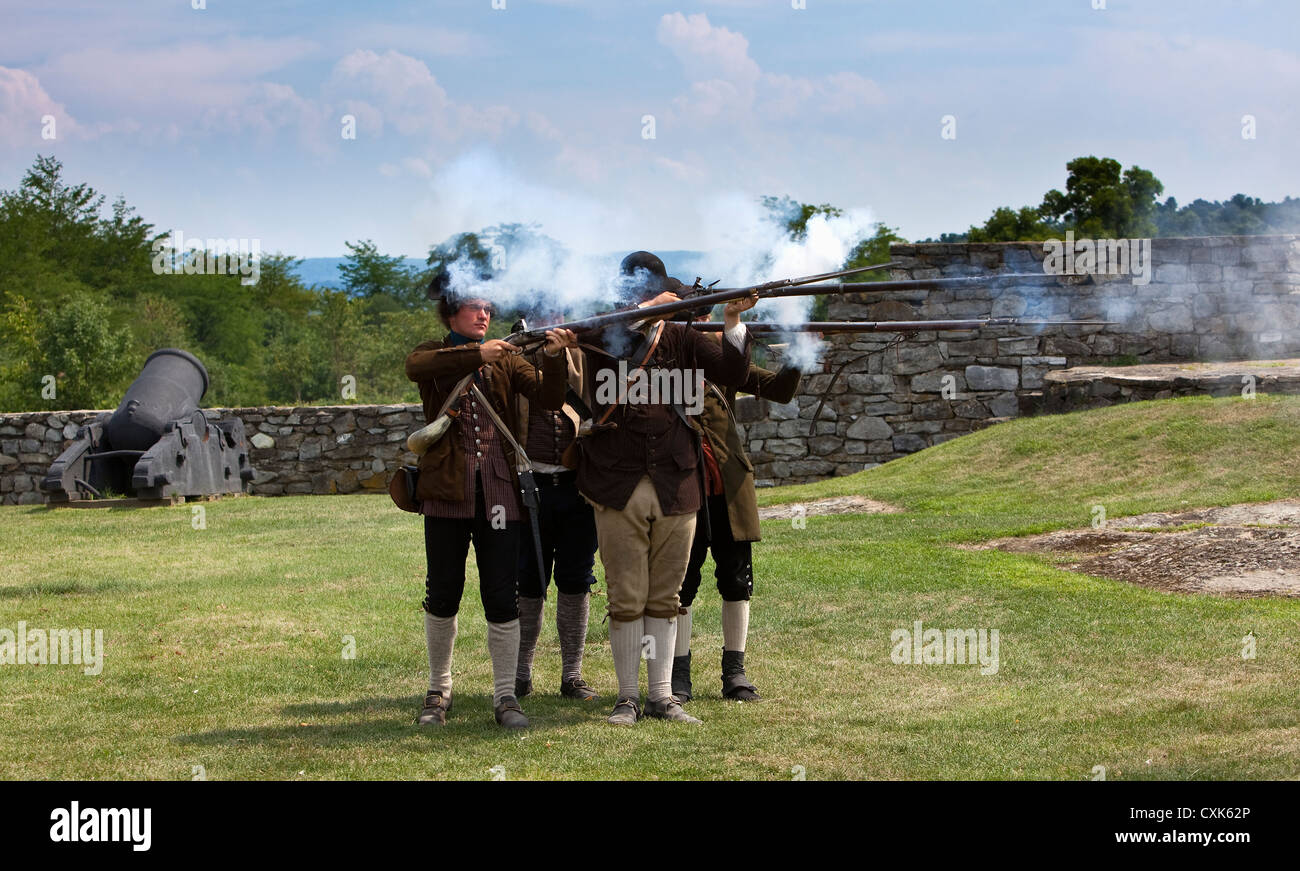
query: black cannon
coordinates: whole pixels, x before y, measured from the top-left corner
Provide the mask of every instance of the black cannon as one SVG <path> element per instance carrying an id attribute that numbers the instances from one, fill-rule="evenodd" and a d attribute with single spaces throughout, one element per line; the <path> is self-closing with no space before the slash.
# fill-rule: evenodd
<path id="1" fill-rule="evenodd" d="M 255 473 L 249 463 L 243 422 L 235 416 L 210 421 L 198 405 L 209 385 L 207 370 L 195 356 L 180 349 L 161 349 L 151 354 L 115 412 L 102 414 L 79 429 L 76 440 L 51 465 L 40 487 L 51 503 L 104 496 L 106 492 L 148 500 L 242 492 Z"/>

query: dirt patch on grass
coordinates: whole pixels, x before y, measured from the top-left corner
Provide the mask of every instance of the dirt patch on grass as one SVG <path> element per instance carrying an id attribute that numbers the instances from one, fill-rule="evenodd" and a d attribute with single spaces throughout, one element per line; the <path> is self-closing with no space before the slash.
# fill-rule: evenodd
<path id="1" fill-rule="evenodd" d="M 842 514 L 896 513 L 903 510 L 899 507 L 857 495 L 819 499 L 805 502 L 772 506 L 759 509 L 760 519 L 790 519 L 796 516 L 799 509 L 803 509 L 803 516 Z"/>
<path id="2" fill-rule="evenodd" d="M 1162 512 L 1111 520 L 1104 529 L 1071 530 L 1026 537 L 997 539 L 978 547 L 1023 553 L 1041 553 L 1055 556 L 1069 569 L 1168 591 L 1250 597 L 1269 595 L 1300 597 L 1300 500 L 1286 500 L 1270 503 L 1239 505 L 1174 513 Z"/>

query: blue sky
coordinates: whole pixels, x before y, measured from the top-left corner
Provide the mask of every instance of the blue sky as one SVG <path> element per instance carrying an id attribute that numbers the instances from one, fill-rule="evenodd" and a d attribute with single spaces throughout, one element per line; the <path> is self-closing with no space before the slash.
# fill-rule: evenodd
<path id="1" fill-rule="evenodd" d="M 1293 3 L 1108 0 L 1097 10 L 1093 0 L 930 2 L 835 0 L 717 0 L 691 3 L 561 0 L 452 0 L 418 3 L 247 2 L 171 0 L 30 3 L 3 0 L 5 24 L 0 35 L 0 187 L 13 187 L 38 153 L 55 153 L 71 178 L 126 199 L 160 229 L 179 228 L 189 236 L 260 239 L 262 248 L 307 256 L 342 255 L 344 241 L 371 237 L 387 252 L 418 256 L 452 233 L 502 221 L 533 221 L 573 248 L 586 251 L 706 248 L 729 201 L 771 193 L 866 210 L 912 239 L 963 229 L 1002 205 L 1036 204 L 1049 187 L 1064 187 L 1064 162 L 1082 154 L 1105 155 L 1153 170 L 1179 202 L 1244 193 L 1270 199 L 1300 194 L 1300 57 L 1295 48 L 1300 12 Z M 956 116 L 956 139 L 940 138 L 944 115 Z M 356 117 L 356 139 L 341 137 L 343 115 Z M 1256 116 L 1256 139 L 1240 135 L 1245 114 Z M 45 115 L 55 116 L 56 139 L 41 139 Z M 645 115 L 654 115 L 654 139 L 643 138 Z"/>

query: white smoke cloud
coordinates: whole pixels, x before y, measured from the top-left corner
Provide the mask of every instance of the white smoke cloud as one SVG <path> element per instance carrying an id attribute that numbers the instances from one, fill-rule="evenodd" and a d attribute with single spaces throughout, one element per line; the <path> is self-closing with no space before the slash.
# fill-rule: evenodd
<path id="1" fill-rule="evenodd" d="M 755 285 L 779 279 L 820 274 L 839 270 L 860 241 L 872 235 L 875 223 L 868 209 L 848 208 L 839 216 L 815 214 L 808 221 L 803 239 L 791 239 L 783 220 L 789 216 L 774 214 L 752 197 L 734 194 L 710 200 L 705 206 L 706 253 L 699 265 L 701 273 L 723 277 L 723 283 L 732 286 Z M 774 298 L 761 301 L 755 310 L 759 320 L 786 325 L 807 321 L 815 300 L 812 296 Z M 815 368 L 824 343 L 808 332 L 781 333 L 789 345 L 784 358 L 807 372 Z"/>
<path id="2" fill-rule="evenodd" d="M 613 308 L 626 298 L 616 270 L 622 253 L 584 254 L 574 242 L 588 242 L 591 237 L 550 239 L 546 235 L 560 212 L 570 228 L 576 219 L 590 227 L 593 237 L 606 239 L 620 218 L 590 201 L 510 176 L 490 155 L 482 154 L 459 161 L 433 181 L 440 218 L 459 229 L 515 223 L 534 226 L 539 233 L 528 235 L 523 243 L 492 251 L 492 279 L 484 281 L 477 265 L 466 260 L 448 268 L 453 294 L 489 299 L 501 310 L 526 309 L 543 319 L 572 318 Z M 858 243 L 871 235 L 876 225 L 867 209 L 845 209 L 841 215 L 813 215 L 802 239 L 792 240 L 785 225 L 788 215 L 775 214 L 750 194 L 734 193 L 708 197 L 683 208 L 696 213 L 707 232 L 701 239 L 702 257 L 689 264 L 691 273 L 674 276 L 689 286 L 696 274 L 708 282 L 718 279 L 721 287 L 740 287 L 840 270 Z M 763 300 L 755 309 L 759 321 L 791 325 L 808 320 L 814 297 L 804 296 Z M 789 345 L 784 358 L 807 371 L 815 368 L 823 343 L 809 333 L 782 334 Z"/>

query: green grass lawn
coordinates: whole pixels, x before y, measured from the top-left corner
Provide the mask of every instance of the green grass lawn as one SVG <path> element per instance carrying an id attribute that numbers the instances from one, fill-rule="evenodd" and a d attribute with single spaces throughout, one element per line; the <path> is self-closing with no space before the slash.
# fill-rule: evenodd
<path id="1" fill-rule="evenodd" d="M 647 721 L 624 730 L 605 724 L 616 686 L 600 597 L 594 599 L 586 677 L 604 696 L 594 707 L 560 699 L 553 603 L 548 604 L 534 696 L 523 701 L 534 728 L 507 734 L 492 722 L 484 623 L 471 568 L 455 659 L 456 702 L 446 729 L 428 731 L 412 725 L 428 680 L 421 613 L 424 561 L 420 522 L 377 496 L 246 498 L 205 504 L 207 529 L 192 529 L 191 506 L 137 510 L 0 509 L 0 627 L 102 627 L 106 645 L 103 672 L 89 677 L 76 666 L 0 666 L 0 778 L 188 778 L 202 765 L 208 778 L 492 778 L 498 765 L 506 778 L 861 778 L 1030 778 L 1086 780 L 1102 765 L 1108 779 L 1296 778 L 1300 768 L 1300 601 L 1173 595 L 1059 570 L 1043 557 L 957 549 L 953 543 L 1088 524 L 1096 504 L 1111 516 L 1300 496 L 1300 398 L 1170 400 L 1006 423 L 851 477 L 760 492 L 764 505 L 857 493 L 902 506 L 902 513 L 765 522 L 763 542 L 755 547 L 756 589 L 747 665 L 766 701 L 741 706 L 719 699 L 720 619 L 716 590 L 702 590 L 694 623 L 698 728 Z M 998 674 L 981 676 L 979 666 L 893 664 L 890 633 L 919 619 L 929 628 L 996 628 L 1000 637 Z M 1242 659 L 1242 637 L 1252 630 L 1258 641 L 1256 658 Z M 355 638 L 356 658 L 344 659 L 344 636 Z"/>

